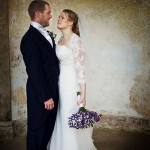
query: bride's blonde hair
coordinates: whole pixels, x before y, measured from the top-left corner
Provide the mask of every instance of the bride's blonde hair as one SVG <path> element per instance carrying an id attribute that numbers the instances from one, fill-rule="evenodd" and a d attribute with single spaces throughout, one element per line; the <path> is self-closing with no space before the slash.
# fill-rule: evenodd
<path id="1" fill-rule="evenodd" d="M 78 24 L 78 15 L 76 13 L 69 9 L 64 9 L 63 12 L 68 14 L 68 17 L 70 21 L 73 21 L 72 31 L 79 36 L 80 36 L 80 34 Z"/>

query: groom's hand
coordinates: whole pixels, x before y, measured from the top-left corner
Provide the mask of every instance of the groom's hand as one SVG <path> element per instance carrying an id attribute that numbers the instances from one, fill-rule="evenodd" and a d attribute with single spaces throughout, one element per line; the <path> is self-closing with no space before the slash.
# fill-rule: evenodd
<path id="1" fill-rule="evenodd" d="M 54 108 L 54 102 L 52 98 L 44 102 L 45 108 L 45 109 L 50 110 Z"/>

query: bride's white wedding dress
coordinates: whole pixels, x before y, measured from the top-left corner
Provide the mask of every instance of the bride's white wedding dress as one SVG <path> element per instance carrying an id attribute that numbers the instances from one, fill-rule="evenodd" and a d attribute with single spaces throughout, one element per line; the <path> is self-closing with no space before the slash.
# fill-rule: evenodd
<path id="1" fill-rule="evenodd" d="M 48 145 L 48 150 L 96 150 L 96 149 L 93 143 L 92 137 L 92 129 L 78 129 L 70 128 L 68 124 L 68 118 L 74 111 L 78 109 L 77 102 L 77 96 L 78 84 L 81 83 L 85 83 L 85 71 L 83 63 L 84 51 L 82 50 L 81 43 L 79 36 L 73 33 L 71 37 L 69 48 L 63 45 L 57 45 L 56 52 L 56 54 L 60 62 L 60 67 L 59 88 L 59 95 L 60 97 L 58 109 L 56 121 L 52 137 Z"/>

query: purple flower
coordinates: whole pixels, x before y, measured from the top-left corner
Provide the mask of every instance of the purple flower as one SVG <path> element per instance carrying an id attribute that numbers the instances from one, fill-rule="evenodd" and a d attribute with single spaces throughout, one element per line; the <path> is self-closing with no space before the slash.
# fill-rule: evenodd
<path id="1" fill-rule="evenodd" d="M 88 110 L 83 107 L 80 107 L 77 113 L 71 115 L 68 119 L 68 123 L 69 127 L 77 129 L 83 129 L 93 127 L 94 124 L 99 122 L 102 115 L 97 113 L 97 112 L 92 111 Z M 80 92 L 77 92 L 77 96 L 80 96 Z"/>
<path id="2" fill-rule="evenodd" d="M 80 107 L 78 112 L 74 114 L 72 114 L 69 118 L 68 123 L 69 127 L 79 129 L 83 129 L 91 127 L 93 127 L 94 124 L 99 122 L 102 115 L 97 113 L 97 112 L 92 111 L 88 110 L 83 107 Z"/>

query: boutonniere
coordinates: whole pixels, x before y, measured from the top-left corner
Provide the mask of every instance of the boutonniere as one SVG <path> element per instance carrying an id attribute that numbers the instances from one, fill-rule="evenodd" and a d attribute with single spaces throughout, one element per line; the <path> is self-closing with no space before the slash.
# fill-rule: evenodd
<path id="1" fill-rule="evenodd" d="M 55 39 L 56 37 L 58 35 L 50 31 L 47 31 L 49 35 L 52 39 Z"/>

